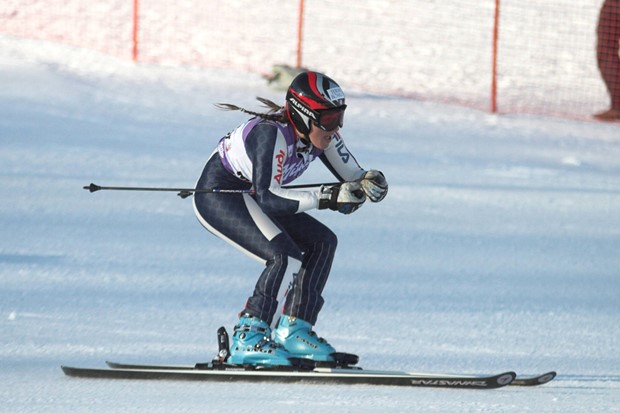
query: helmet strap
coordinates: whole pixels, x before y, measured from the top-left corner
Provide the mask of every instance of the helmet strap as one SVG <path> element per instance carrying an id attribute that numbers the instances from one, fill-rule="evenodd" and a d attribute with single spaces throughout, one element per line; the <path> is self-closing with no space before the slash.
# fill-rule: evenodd
<path id="1" fill-rule="evenodd" d="M 293 122 L 291 122 L 291 126 L 292 125 L 295 132 L 296 137 L 304 143 L 305 144 L 310 146 L 311 142 L 309 135 L 310 131 L 304 133 L 304 132 L 299 131 Z"/>

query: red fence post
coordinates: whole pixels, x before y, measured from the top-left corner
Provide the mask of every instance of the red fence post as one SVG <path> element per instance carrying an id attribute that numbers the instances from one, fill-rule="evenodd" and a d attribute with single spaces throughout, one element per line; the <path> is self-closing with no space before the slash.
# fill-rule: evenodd
<path id="1" fill-rule="evenodd" d="M 304 0 L 300 0 L 299 3 L 298 27 L 297 49 L 297 53 L 296 68 L 301 68 L 302 64 L 302 57 L 303 35 L 303 30 L 304 8 Z"/>
<path id="2" fill-rule="evenodd" d="M 500 0 L 495 0 L 495 12 L 494 21 L 493 36 L 492 59 L 492 68 L 491 91 L 491 101 L 490 110 L 493 114 L 497 112 L 497 68 L 498 48 L 499 26 L 499 16 Z"/>
<path id="3" fill-rule="evenodd" d="M 138 33 L 139 9 L 139 0 L 134 0 L 133 5 L 133 17 L 132 40 L 132 58 L 134 62 L 137 62 L 138 56 Z"/>

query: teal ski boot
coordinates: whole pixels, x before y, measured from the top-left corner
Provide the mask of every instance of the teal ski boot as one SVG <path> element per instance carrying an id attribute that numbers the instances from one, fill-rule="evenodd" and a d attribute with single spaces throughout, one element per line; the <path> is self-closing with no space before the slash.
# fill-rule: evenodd
<path id="1" fill-rule="evenodd" d="M 292 357 L 306 358 L 319 362 L 335 362 L 333 354 L 336 354 L 336 350 L 324 339 L 319 337 L 312 329 L 312 325 L 305 321 L 294 317 L 282 315 L 274 332 L 274 341 L 288 350 Z"/>
<path id="2" fill-rule="evenodd" d="M 230 351 L 230 356 L 226 362 L 233 364 L 261 366 L 292 366 L 291 355 L 284 347 L 271 340 L 271 330 L 268 324 L 264 321 L 250 315 L 246 314 L 239 319 L 239 323 L 235 326 Z"/>

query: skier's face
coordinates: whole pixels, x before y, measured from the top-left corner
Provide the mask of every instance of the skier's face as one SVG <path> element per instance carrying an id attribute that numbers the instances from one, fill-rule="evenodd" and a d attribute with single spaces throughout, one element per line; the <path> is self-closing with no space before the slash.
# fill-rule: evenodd
<path id="1" fill-rule="evenodd" d="M 313 123 L 309 135 L 310 140 L 313 146 L 317 148 L 322 150 L 326 149 L 329 145 L 331 141 L 333 136 L 339 129 L 337 126 L 335 129 L 328 131 L 323 130 Z"/>

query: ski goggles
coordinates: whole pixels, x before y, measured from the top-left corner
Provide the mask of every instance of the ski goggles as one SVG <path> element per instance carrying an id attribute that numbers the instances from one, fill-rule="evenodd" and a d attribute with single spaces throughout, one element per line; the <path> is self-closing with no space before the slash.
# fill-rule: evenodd
<path id="1" fill-rule="evenodd" d="M 318 115 L 315 124 L 321 129 L 325 131 L 332 131 L 339 127 L 343 126 L 344 113 L 347 106 L 343 105 L 336 108 L 332 108 L 323 110 L 316 111 Z"/>

